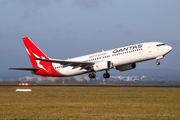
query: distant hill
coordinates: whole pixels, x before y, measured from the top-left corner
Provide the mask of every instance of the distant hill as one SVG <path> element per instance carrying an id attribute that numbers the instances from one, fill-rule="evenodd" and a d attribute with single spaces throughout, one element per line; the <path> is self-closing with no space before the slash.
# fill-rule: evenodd
<path id="1" fill-rule="evenodd" d="M 139 68 L 123 72 L 117 71 L 119 70 L 112 69 L 108 72 L 111 74 L 112 78 L 109 78 L 109 80 L 120 80 L 117 78 L 121 77 L 126 78 L 122 80 L 129 81 L 135 80 L 152 81 L 180 81 L 180 70 L 170 69 L 137 69 Z M 16 74 L 12 74 L 1 76 L 0 77 L 0 81 L 36 81 L 36 82 L 40 80 L 41 81 L 45 82 L 46 81 L 54 81 L 54 79 L 60 80 L 64 78 L 50 77 L 46 77 L 44 78 L 40 76 L 34 75 L 33 75 L 29 72 L 14 71 L 14 73 L 18 73 Z M 84 74 L 76 77 L 69 77 L 69 79 L 73 78 L 79 81 L 79 79 L 84 80 L 90 80 L 88 76 L 88 74 Z M 105 71 L 101 71 L 96 73 L 97 79 L 98 80 L 102 79 L 103 73 L 105 73 Z M 143 76 L 143 80 L 142 78 Z"/>
<path id="2" fill-rule="evenodd" d="M 158 80 L 173 81 L 180 81 L 180 70 L 172 69 L 141 69 L 137 68 L 132 70 L 121 72 L 118 70 L 112 69 L 108 72 L 112 75 L 110 76 L 146 76 L 147 79 L 145 80 L 156 80 L 160 81 Z M 34 75 L 27 71 L 10 71 L 9 70 L 10 74 L 4 74 L 0 73 L 0 79 L 6 79 L 17 78 L 26 76 L 30 76 L 34 77 L 37 75 Z M 100 71 L 102 72 L 97 72 L 96 74 L 97 78 L 102 78 L 104 72 L 105 74 L 105 71 Z M 77 76 L 80 77 L 84 77 L 88 78 L 88 74 L 84 74 L 84 75 Z"/>

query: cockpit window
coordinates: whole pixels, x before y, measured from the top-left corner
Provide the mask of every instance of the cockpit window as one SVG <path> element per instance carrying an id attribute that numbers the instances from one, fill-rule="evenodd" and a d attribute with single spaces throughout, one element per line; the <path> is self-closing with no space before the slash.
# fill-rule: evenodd
<path id="1" fill-rule="evenodd" d="M 158 48 L 160 46 L 164 46 L 166 44 L 157 44 Z"/>

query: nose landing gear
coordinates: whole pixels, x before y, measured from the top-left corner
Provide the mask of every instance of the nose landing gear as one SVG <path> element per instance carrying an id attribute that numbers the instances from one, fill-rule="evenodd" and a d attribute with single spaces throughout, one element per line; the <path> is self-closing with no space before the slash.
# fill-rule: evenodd
<path id="1" fill-rule="evenodd" d="M 160 63 L 157 59 L 156 64 L 156 65 L 160 65 Z"/>
<path id="2" fill-rule="evenodd" d="M 156 60 L 156 65 L 160 65 L 160 62 L 158 60 L 165 58 L 165 56 L 159 56 L 161 57 L 157 57 Z"/>

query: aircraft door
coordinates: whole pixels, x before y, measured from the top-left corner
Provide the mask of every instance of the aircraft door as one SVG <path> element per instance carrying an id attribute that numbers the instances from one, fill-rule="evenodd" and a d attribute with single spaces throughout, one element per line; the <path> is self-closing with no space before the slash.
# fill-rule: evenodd
<path id="1" fill-rule="evenodd" d="M 152 45 L 150 44 L 148 44 L 148 53 L 151 53 L 152 51 Z"/>

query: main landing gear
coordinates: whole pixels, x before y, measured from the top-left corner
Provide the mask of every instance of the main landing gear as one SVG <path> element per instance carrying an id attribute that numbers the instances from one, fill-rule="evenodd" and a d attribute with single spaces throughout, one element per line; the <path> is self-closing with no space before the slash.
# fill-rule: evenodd
<path id="1" fill-rule="evenodd" d="M 89 74 L 89 78 L 95 78 L 96 76 L 97 75 L 93 73 L 95 72 L 93 72 Z"/>
<path id="2" fill-rule="evenodd" d="M 92 71 L 89 75 L 89 78 L 95 78 L 96 76 L 97 75 L 93 72 Z M 106 73 L 103 74 L 104 79 L 105 78 L 109 78 L 110 76 L 110 75 L 107 71 L 106 69 Z"/>
<path id="3" fill-rule="evenodd" d="M 109 78 L 110 76 L 110 75 L 107 71 L 106 69 L 106 73 L 103 74 L 104 79 L 105 78 Z"/>

